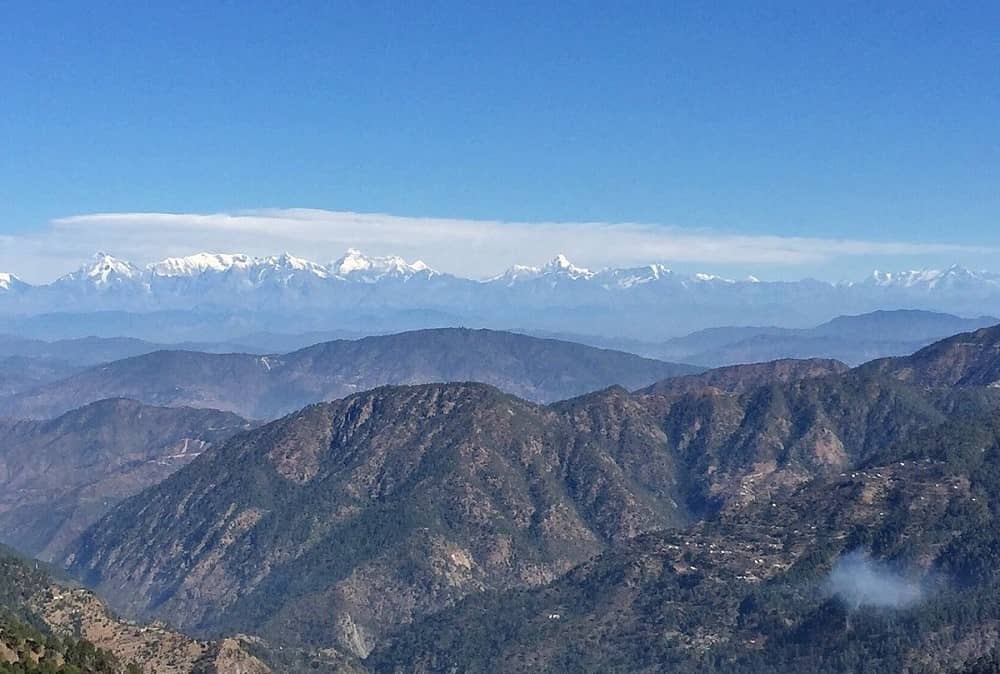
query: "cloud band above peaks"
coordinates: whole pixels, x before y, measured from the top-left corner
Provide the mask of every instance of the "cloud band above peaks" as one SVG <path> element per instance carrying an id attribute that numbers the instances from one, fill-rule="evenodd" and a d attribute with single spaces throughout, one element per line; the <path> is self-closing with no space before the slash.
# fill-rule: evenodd
<path id="1" fill-rule="evenodd" d="M 511 222 L 415 217 L 296 208 L 251 210 L 226 213 L 98 213 L 58 218 L 39 232 L 0 238 L 0 270 L 18 272 L 27 277 L 43 275 L 46 280 L 75 267 L 95 250 L 102 249 L 143 264 L 163 257 L 205 251 L 242 252 L 261 256 L 286 250 L 322 263 L 337 258 L 350 247 L 376 255 L 397 254 L 409 259 L 421 258 L 440 270 L 477 279 L 496 274 L 516 263 L 538 264 L 563 251 L 573 261 L 589 267 L 626 266 L 658 262 L 761 267 L 819 264 L 845 257 L 941 255 L 959 253 L 984 253 L 983 249 L 951 244 L 895 242 L 740 234 L 633 223 L 566 222 Z"/>

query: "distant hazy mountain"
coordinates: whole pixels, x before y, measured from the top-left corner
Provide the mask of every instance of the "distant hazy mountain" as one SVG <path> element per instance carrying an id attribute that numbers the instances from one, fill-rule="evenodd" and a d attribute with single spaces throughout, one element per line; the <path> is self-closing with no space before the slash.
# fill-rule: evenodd
<path id="1" fill-rule="evenodd" d="M 652 333 L 643 340 L 572 332 L 519 328 L 513 331 L 537 337 L 570 341 L 666 361 L 686 362 L 708 367 L 786 359 L 832 358 L 854 365 L 877 358 L 908 354 L 940 338 L 999 323 L 1000 319 L 988 316 L 968 319 L 944 313 L 918 310 L 877 311 L 859 315 L 837 317 L 816 327 L 796 329 L 772 326 L 714 327 L 664 341 L 654 341 Z M 96 334 L 105 336 L 46 341 L 0 334 L 0 356 L 38 356 L 66 361 L 72 365 L 89 365 L 162 350 L 189 350 L 216 353 L 249 353 L 262 355 L 284 353 L 334 339 L 356 339 L 368 335 L 387 334 L 386 322 L 372 321 L 365 330 L 319 330 L 297 333 L 277 316 L 268 316 L 268 330 L 255 332 L 254 325 L 231 315 L 194 312 L 158 312 L 144 315 L 101 312 L 90 314 L 60 314 L 11 319 L 6 326 L 26 335 Z M 159 340 L 116 337 L 133 331 Z M 420 316 L 406 318 L 408 324 L 420 325 Z M 206 337 L 197 341 L 187 339 L 194 335 Z M 256 321 L 265 317 L 251 313 Z M 214 320 L 221 322 L 221 326 L 212 326 Z"/>
<path id="2" fill-rule="evenodd" d="M 934 341 L 951 335 L 1000 323 L 1000 319 L 989 317 L 967 319 L 948 314 L 916 310 L 875 311 L 857 316 L 842 316 L 810 329 L 792 330 L 739 328 L 733 329 L 717 328 L 709 335 L 698 333 L 673 344 L 696 349 L 685 354 L 684 361 L 712 366 L 765 361 L 781 358 L 832 358 L 854 365 L 881 357 L 906 355 Z M 715 341 L 713 346 L 696 350 L 699 341 Z M 726 334 L 736 337 L 727 342 Z M 663 352 L 673 352 L 669 346 Z"/>
<path id="3" fill-rule="evenodd" d="M 50 341 L 0 334 L 0 357 L 16 357 L 38 359 L 59 360 L 79 366 L 85 366 L 138 355 L 165 348 L 167 346 L 129 337 L 90 337 Z"/>
<path id="4" fill-rule="evenodd" d="M 368 335 L 347 331 L 323 331 L 318 332 L 286 334 L 262 332 L 243 335 L 237 340 L 230 341 L 174 342 L 155 342 L 129 337 L 92 336 L 67 339 L 47 340 L 0 334 L 0 358 L 18 358 L 41 363 L 58 361 L 77 366 L 93 365 L 164 350 L 178 350 L 201 351 L 212 353 L 248 353 L 264 355 L 297 350 L 322 342 L 338 339 L 357 339 Z"/>
<path id="5" fill-rule="evenodd" d="M 813 335 L 856 339 L 860 341 L 906 341 L 935 340 L 961 332 L 967 332 L 1000 323 L 1000 319 L 990 316 L 980 316 L 976 318 L 962 318 L 946 313 L 912 310 L 882 310 L 861 315 L 841 316 L 810 330 Z"/>
<path id="6" fill-rule="evenodd" d="M 381 332 L 416 328 L 468 325 L 568 331 L 649 340 L 676 336 L 699 328 L 733 324 L 802 327 L 837 315 L 891 308 L 913 308 L 971 314 L 1000 313 L 1000 275 L 961 268 L 890 273 L 876 272 L 861 282 L 826 283 L 810 279 L 791 282 L 728 279 L 709 274 L 683 275 L 657 264 L 625 269 L 587 270 L 559 255 L 544 267 L 516 266 L 494 278 L 476 281 L 438 272 L 421 262 L 409 263 L 397 257 L 369 257 L 352 250 L 335 262 L 320 264 L 288 255 L 258 257 L 236 254 L 203 254 L 166 259 L 143 268 L 101 253 L 91 263 L 46 285 L 31 286 L 6 275 L 0 277 L 0 311 L 20 326 L 33 324 L 31 317 L 46 314 L 57 325 L 62 313 L 125 312 L 129 330 L 115 333 L 154 338 L 154 324 L 165 325 L 169 341 L 184 339 L 225 341 L 242 332 L 270 331 L 279 323 L 287 333 L 336 329 Z M 195 330 L 199 315 L 215 315 L 202 332 Z"/>
<path id="7" fill-rule="evenodd" d="M 315 343 L 314 335 L 291 336 L 249 336 L 245 343 L 199 343 L 161 344 L 128 337 L 92 337 L 47 341 L 0 334 L 0 399 L 33 390 L 43 385 L 64 379 L 94 365 L 172 348 L 220 353 L 230 352 L 271 353 L 274 349 L 263 349 L 265 345 L 282 344 L 302 345 Z"/>
<path id="8" fill-rule="evenodd" d="M 16 356 L 0 356 L 0 398 L 12 395 L 35 388 L 41 385 L 67 377 L 81 369 L 68 362 L 55 358 Z"/>
<path id="9" fill-rule="evenodd" d="M 249 423 L 233 414 L 209 410 L 149 407 L 130 400 L 114 399 L 93 403 L 49 421 L 0 420 L 0 540 L 30 554 L 48 558 L 119 501 L 165 478 L 203 452 L 209 445 L 250 427 Z"/>
<path id="10" fill-rule="evenodd" d="M 481 381 L 531 400 L 551 402 L 615 384 L 634 389 L 666 377 L 697 372 L 700 368 L 642 358 L 634 355 L 553 340 L 545 340 L 517 334 L 484 330 L 440 329 L 322 343 L 284 355 L 214 354 L 185 351 L 160 351 L 93 367 L 70 377 L 0 401 L 0 414 L 22 417 L 50 417 L 95 400 L 114 397 L 129 398 L 156 405 L 184 405 L 229 410 L 251 418 L 272 418 L 313 402 L 328 400 L 385 384 L 408 384 L 442 381 Z"/>
<path id="11" fill-rule="evenodd" d="M 882 357 L 907 355 L 935 341 L 951 335 L 1000 323 L 1000 319 L 989 316 L 969 319 L 943 313 L 918 310 L 880 310 L 865 314 L 839 317 L 812 328 L 795 329 L 772 326 L 751 327 L 716 327 L 697 331 L 688 335 L 660 342 L 614 338 L 556 332 L 526 331 L 530 334 L 570 340 L 586 344 L 625 351 L 653 358 L 686 362 L 712 367 L 787 359 L 829 358 L 855 365 Z"/>

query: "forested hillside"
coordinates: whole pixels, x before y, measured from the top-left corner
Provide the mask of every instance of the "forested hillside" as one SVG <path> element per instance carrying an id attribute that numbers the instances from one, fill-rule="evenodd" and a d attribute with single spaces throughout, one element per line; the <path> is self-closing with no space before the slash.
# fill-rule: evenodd
<path id="1" fill-rule="evenodd" d="M 1000 408 L 1000 389 L 981 385 L 951 385 L 989 371 L 998 354 L 980 332 L 904 359 L 846 371 L 838 363 L 783 363 L 726 370 L 630 393 L 619 386 L 541 407 L 477 383 L 386 387 L 311 407 L 213 448 L 173 477 L 119 507 L 85 533 L 66 560 L 72 571 L 129 614 L 168 619 L 199 634 L 256 631 L 272 641 L 319 649 L 325 647 L 387 666 L 415 659 L 434 671 L 467 647 L 484 661 L 459 660 L 462 671 L 514 662 L 561 671 L 601 671 L 605 667 L 705 666 L 692 653 L 742 667 L 725 645 L 757 643 L 778 625 L 805 621 L 817 596 L 797 596 L 777 623 L 737 634 L 731 607 L 752 589 L 799 579 L 814 584 L 844 555 L 859 550 L 931 572 L 958 559 L 939 548 L 965 540 L 954 524 L 941 528 L 942 517 L 959 507 L 962 530 L 979 536 L 990 521 L 971 517 L 993 499 L 987 471 L 990 454 L 975 455 L 953 470 L 974 435 L 983 451 L 993 442 L 989 424 Z M 610 633 L 593 632 L 592 643 L 632 644 L 621 631 L 656 624 L 694 641 L 674 661 L 651 646 L 644 627 L 640 650 L 613 661 L 576 644 L 564 663 L 551 642 L 534 640 L 550 632 L 561 641 L 608 617 Z M 873 547 L 864 534 L 894 527 L 921 534 L 903 539 L 915 548 Z M 502 647 L 460 636 L 474 616 Z M 949 372 L 945 379 L 922 378 L 919 387 L 898 372 Z M 797 667 L 788 654 L 765 651 L 764 660 L 743 663 L 752 669 L 773 659 Z M 649 563 L 651 572 L 649 588 L 624 580 Z M 528 617 L 577 614 L 584 623 Z M 658 595 L 680 604 L 640 603 Z M 429 637 L 455 629 L 455 642 Z"/>

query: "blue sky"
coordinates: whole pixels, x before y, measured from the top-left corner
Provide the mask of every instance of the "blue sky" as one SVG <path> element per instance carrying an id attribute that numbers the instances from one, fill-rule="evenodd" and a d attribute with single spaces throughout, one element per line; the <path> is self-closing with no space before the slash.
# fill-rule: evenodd
<path id="1" fill-rule="evenodd" d="M 140 258 L 158 253 L 141 245 L 143 221 L 133 217 L 128 233 L 95 219 L 74 221 L 73 233 L 53 220 L 96 213 L 226 214 L 259 209 L 307 208 L 439 219 L 533 223 L 643 223 L 665 226 L 661 236 L 698 235 L 731 247 L 742 237 L 788 237 L 928 246 L 924 248 L 859 247 L 852 253 L 781 261 L 749 255 L 675 255 L 674 266 L 794 277 L 856 275 L 866 268 L 962 263 L 994 268 L 1000 233 L 1000 10 L 998 3 L 503 3 L 203 2 L 8 2 L 0 28 L 0 266 L 25 275 L 49 273 L 95 247 L 110 247 Z M 462 246 L 421 245 L 421 226 L 381 239 L 331 224 L 329 242 L 282 237 L 283 220 L 274 221 L 274 232 L 223 236 L 185 223 L 169 234 L 173 253 L 226 244 L 242 249 L 285 244 L 302 254 L 356 244 L 383 253 L 400 247 L 443 268 L 467 273 L 520 252 L 531 263 L 560 250 L 525 250 L 522 244 L 555 247 L 559 241 L 516 238 L 496 250 L 480 240 L 464 257 Z M 591 265 L 626 262 L 627 252 L 602 257 L 614 232 L 582 241 L 594 228 L 570 231 L 565 247 Z"/>

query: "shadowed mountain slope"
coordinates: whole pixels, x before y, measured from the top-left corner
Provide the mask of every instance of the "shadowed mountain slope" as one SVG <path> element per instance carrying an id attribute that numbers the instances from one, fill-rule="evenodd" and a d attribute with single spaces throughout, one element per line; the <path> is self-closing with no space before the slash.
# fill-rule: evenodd
<path id="1" fill-rule="evenodd" d="M 956 335 L 928 346 L 907 357 L 882 359 L 862 366 L 864 370 L 884 374 L 917 386 L 931 388 L 962 386 L 973 386 L 1000 387 L 1000 325 Z"/>

